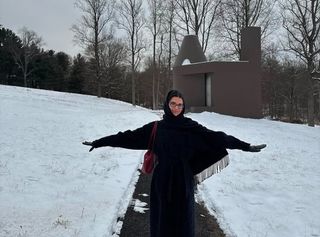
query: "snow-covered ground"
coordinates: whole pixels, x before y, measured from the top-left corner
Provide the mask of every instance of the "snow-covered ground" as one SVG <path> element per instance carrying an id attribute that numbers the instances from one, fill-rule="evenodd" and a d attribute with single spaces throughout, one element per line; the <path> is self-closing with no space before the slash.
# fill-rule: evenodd
<path id="1" fill-rule="evenodd" d="M 138 175 L 137 168 L 140 164 L 144 151 L 135 151 L 117 148 L 101 148 L 89 153 L 88 148 L 80 143 L 85 140 L 91 140 L 123 130 L 136 128 L 160 117 L 154 112 L 122 102 L 90 96 L 4 86 L 0 86 L 0 236 L 17 237 L 52 236 L 67 237 L 116 236 L 121 226 L 116 225 L 117 217 L 123 215 L 128 204 Z M 230 149 L 231 164 L 220 173 L 213 176 L 202 183 L 197 198 L 202 199 L 218 219 L 222 227 L 229 236 L 246 237 L 291 237 L 320 236 L 320 127 L 311 127 L 271 121 L 239 118 L 204 112 L 200 114 L 187 114 L 192 118 L 211 129 L 223 131 L 251 143 L 265 143 L 269 145 L 260 153 L 248 153 Z"/>

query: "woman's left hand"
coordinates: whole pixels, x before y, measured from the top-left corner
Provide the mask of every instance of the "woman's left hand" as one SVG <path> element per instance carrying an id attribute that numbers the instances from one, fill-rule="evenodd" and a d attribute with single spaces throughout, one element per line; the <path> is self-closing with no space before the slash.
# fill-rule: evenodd
<path id="1" fill-rule="evenodd" d="M 266 147 L 266 144 L 261 144 L 259 145 L 250 145 L 249 150 L 251 152 L 260 152 L 261 150 L 262 149 Z"/>

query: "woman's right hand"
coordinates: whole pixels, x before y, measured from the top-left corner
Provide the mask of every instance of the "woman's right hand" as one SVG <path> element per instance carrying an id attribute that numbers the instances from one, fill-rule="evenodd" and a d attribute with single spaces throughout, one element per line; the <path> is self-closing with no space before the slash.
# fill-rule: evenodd
<path id="1" fill-rule="evenodd" d="M 92 142 L 85 141 L 81 143 L 84 145 L 91 146 L 90 150 L 88 151 L 90 152 L 94 149 L 93 142 Z"/>

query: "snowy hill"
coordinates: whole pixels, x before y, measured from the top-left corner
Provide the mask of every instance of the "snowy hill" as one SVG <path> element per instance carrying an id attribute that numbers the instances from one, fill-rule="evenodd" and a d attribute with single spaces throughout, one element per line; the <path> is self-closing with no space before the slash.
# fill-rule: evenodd
<path id="1" fill-rule="evenodd" d="M 83 237 L 98 236 L 110 236 L 121 228 L 115 224 L 117 217 L 124 214 L 137 179 L 136 169 L 140 164 L 144 151 L 134 151 L 117 148 L 101 148 L 89 153 L 87 148 L 80 143 L 85 140 L 91 140 L 123 130 L 136 128 L 150 121 L 160 119 L 157 115 L 151 111 L 122 102 L 90 96 L 5 86 L 0 85 L 0 226 L 0 236 L 16 237 L 51 236 L 79 236 Z M 220 130 L 251 143 L 267 143 L 268 147 L 260 153 L 249 153 L 238 151 L 230 151 L 231 164 L 223 171 L 205 181 L 200 187 L 199 199 L 203 199 L 215 215 L 228 235 L 241 237 L 250 236 L 285 237 L 320 236 L 320 191 L 320 128 L 270 121 L 239 118 L 204 112 L 206 113 L 187 115 L 213 130 Z"/>

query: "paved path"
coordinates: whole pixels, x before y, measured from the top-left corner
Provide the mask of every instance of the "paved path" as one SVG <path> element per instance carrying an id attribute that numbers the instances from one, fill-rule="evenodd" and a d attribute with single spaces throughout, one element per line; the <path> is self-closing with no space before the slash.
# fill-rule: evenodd
<path id="1" fill-rule="evenodd" d="M 149 198 L 149 191 L 151 179 L 151 175 L 145 175 L 141 174 L 137 183 L 130 206 L 128 208 L 123 221 L 123 225 L 121 230 L 120 237 L 149 237 Z M 223 232 L 219 227 L 214 217 L 210 215 L 205 207 L 196 203 L 195 212 L 196 219 L 195 224 L 196 237 L 225 237 Z M 138 210 L 142 210 L 144 208 L 141 204 L 138 208 L 140 201 L 148 204 L 145 207 L 144 213 L 138 212 Z M 133 208 L 136 207 L 136 210 Z"/>

